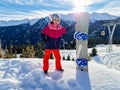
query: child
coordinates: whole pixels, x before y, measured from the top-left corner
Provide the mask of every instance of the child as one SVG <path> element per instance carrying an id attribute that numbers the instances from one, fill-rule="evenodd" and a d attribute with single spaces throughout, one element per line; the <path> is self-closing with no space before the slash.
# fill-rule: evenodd
<path id="1" fill-rule="evenodd" d="M 45 74 L 49 73 L 48 72 L 49 67 L 49 63 L 48 61 L 50 58 L 51 53 L 53 53 L 55 57 L 56 61 L 55 62 L 56 66 L 56 70 L 61 71 L 65 71 L 62 69 L 61 62 L 61 58 L 59 48 L 60 42 L 62 35 L 66 33 L 66 29 L 62 26 L 60 24 L 60 15 L 58 14 L 52 14 L 51 17 L 52 21 L 47 25 L 49 26 L 46 26 L 41 32 L 43 33 L 41 33 L 44 40 L 46 41 L 45 50 L 44 58 L 43 63 L 43 69 Z"/>

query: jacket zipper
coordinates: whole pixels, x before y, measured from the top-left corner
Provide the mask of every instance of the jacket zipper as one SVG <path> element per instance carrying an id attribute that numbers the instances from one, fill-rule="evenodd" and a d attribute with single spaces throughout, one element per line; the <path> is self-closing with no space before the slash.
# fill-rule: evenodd
<path id="1" fill-rule="evenodd" d="M 57 50 L 57 44 L 56 46 L 57 41 L 57 37 L 55 40 L 55 47 Z M 58 30 L 58 24 L 57 26 L 57 32 Z"/>
<path id="2" fill-rule="evenodd" d="M 55 40 L 55 50 L 57 48 L 56 44 L 57 40 L 56 38 Z"/>

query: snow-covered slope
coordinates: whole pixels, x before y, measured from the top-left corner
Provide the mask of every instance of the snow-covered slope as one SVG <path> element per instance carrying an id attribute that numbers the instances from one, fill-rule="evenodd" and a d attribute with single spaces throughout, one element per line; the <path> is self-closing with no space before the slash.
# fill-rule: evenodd
<path id="1" fill-rule="evenodd" d="M 85 83 L 89 83 L 89 88 L 87 84 L 83 84 L 87 86 L 82 86 L 84 85 L 80 84 L 81 76 L 81 72 L 77 71 L 76 72 L 76 67 L 74 61 L 62 61 L 62 64 L 65 71 L 63 73 L 61 72 L 55 71 L 54 62 L 55 62 L 54 60 L 50 60 L 50 68 L 48 74 L 49 75 L 44 75 L 43 71 L 42 70 L 42 59 L 36 59 L 33 58 L 29 59 L 12 59 L 6 60 L 0 59 L 0 90 L 119 90 L 120 88 L 120 84 L 119 86 L 120 80 L 120 72 L 116 70 L 107 68 L 107 67 L 94 61 L 89 62 L 89 71 L 87 75 L 86 76 L 82 76 L 84 78 L 88 78 L 81 81 L 81 82 Z M 87 72 L 82 72 L 85 73 Z"/>
<path id="2" fill-rule="evenodd" d="M 107 13 L 97 13 L 95 12 L 90 14 L 90 18 L 92 21 L 97 20 L 103 20 L 116 19 L 117 17 L 118 16 L 111 15 Z"/>
<path id="3" fill-rule="evenodd" d="M 119 59 L 118 53 L 120 52 L 120 47 L 115 45 L 113 45 L 113 52 L 115 53 L 107 53 L 106 50 L 107 46 L 105 45 L 100 45 L 96 46 L 96 48 L 98 51 L 98 56 L 92 58 L 92 59 L 88 64 L 89 69 L 88 73 L 86 72 L 82 72 L 78 70 L 76 70 L 76 65 L 74 61 L 63 61 L 62 59 L 62 64 L 64 71 L 65 72 L 60 72 L 55 70 L 55 60 L 50 60 L 49 65 L 50 63 L 50 67 L 47 75 L 44 74 L 42 69 L 43 63 L 43 59 L 29 58 L 22 58 L 4 59 L 0 59 L 0 90 L 120 90 L 120 71 L 118 70 L 116 70 L 117 65 L 120 66 Z M 63 56 L 67 57 L 68 53 L 73 59 L 75 56 L 75 50 L 61 50 L 62 58 Z M 88 49 L 89 52 L 91 52 L 91 49 Z M 104 64 L 108 62 L 110 63 L 108 64 Z M 116 63 L 116 66 L 112 64 Z M 110 65 L 109 66 L 109 67 L 106 66 Z"/>
<path id="4" fill-rule="evenodd" d="M 113 47 L 113 52 L 112 53 L 108 53 L 107 51 L 108 47 L 108 45 L 99 45 L 97 46 L 96 47 L 96 48 L 98 52 L 98 56 L 93 57 L 93 59 L 94 59 L 103 64 L 109 67 L 109 68 L 113 68 L 120 71 L 120 45 L 115 45 L 111 46 Z"/>

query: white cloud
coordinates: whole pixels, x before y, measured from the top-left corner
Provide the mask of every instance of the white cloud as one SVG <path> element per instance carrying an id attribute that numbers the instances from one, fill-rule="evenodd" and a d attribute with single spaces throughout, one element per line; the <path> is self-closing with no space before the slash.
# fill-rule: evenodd
<path id="1" fill-rule="evenodd" d="M 44 17 L 50 15 L 48 14 L 57 13 L 66 14 L 74 12 L 78 10 L 78 11 L 82 11 L 83 10 L 84 12 L 85 7 L 86 7 L 92 4 L 104 3 L 107 2 L 108 4 L 106 6 L 99 10 L 96 11 L 101 13 L 106 12 L 113 15 L 119 15 L 120 17 L 120 5 L 119 7 L 120 3 L 120 0 L 115 0 L 108 2 L 110 0 L 83 0 L 85 1 L 79 0 L 73 0 L 75 1 L 71 0 L 2 0 L 10 3 L 11 3 L 23 5 L 25 6 L 26 5 L 38 5 L 47 6 L 49 7 L 46 10 L 44 8 L 40 7 L 40 10 L 30 10 L 27 12 L 19 12 L 19 10 L 16 10 L 11 8 L 11 9 L 3 7 L 0 7 L 0 20 L 9 20 L 13 19 L 16 20 L 20 19 L 18 20 L 29 18 L 27 19 L 39 18 Z M 63 6 L 64 8 L 66 7 L 67 9 L 67 7 L 71 10 L 63 9 Z M 59 10 L 55 9 L 55 7 L 59 8 Z M 50 6 L 50 8 L 54 8 L 53 9 L 49 9 Z M 1 0 L 0 2 L 2 2 Z M 52 3 L 53 2 L 55 3 Z M 72 7 L 69 7 L 70 6 Z M 48 9 L 50 10 L 47 10 Z"/>
<path id="2" fill-rule="evenodd" d="M 91 4 L 95 4 L 107 2 L 110 2 L 112 0 L 87 0 L 91 2 Z"/>
<path id="3" fill-rule="evenodd" d="M 64 0 L 5 0 L 3 1 L 11 4 L 25 5 L 33 5 L 33 6 L 37 5 L 46 6 L 52 7 L 56 7 L 60 8 L 61 7 L 65 7 L 64 4 L 65 6 L 65 2 L 61 2 Z M 68 2 L 66 5 L 69 4 Z M 2 1 L 0 1 L 0 2 L 4 2 Z"/>
<path id="4" fill-rule="evenodd" d="M 31 5 L 38 4 L 42 3 L 43 0 L 3 0 L 6 2 L 15 4 L 26 5 Z"/>
<path id="5" fill-rule="evenodd" d="M 11 14 L 0 14 L 1 18 L 0 16 L 0 20 L 7 20 L 5 21 L 12 20 L 16 20 L 29 19 L 39 18 L 49 16 L 49 15 L 54 13 L 67 14 L 72 12 L 70 11 L 66 11 L 62 10 L 58 11 L 57 10 L 51 11 L 44 10 L 36 11 L 38 10 L 34 11 L 29 12 L 31 13 L 19 12 L 15 12 Z M 4 18 L 3 19 L 3 17 L 4 17 Z"/>
<path id="6" fill-rule="evenodd" d="M 81 4 L 86 5 L 95 4 L 107 2 L 112 1 L 110 0 L 56 0 L 59 1 L 66 3 L 70 3 L 74 4 L 76 1 L 78 5 Z"/>
<path id="7" fill-rule="evenodd" d="M 64 4 L 64 5 L 67 4 L 71 5 L 73 9 L 71 11 L 77 12 L 86 11 L 87 9 L 88 7 L 89 9 L 89 5 L 97 4 L 109 2 L 111 0 L 57 0 L 55 1 L 61 4 L 61 5 Z"/>
<path id="8" fill-rule="evenodd" d="M 101 13 L 102 11 L 102 13 L 105 12 L 106 12 L 112 15 L 120 16 L 120 0 L 116 0 L 112 1 L 104 7 L 96 11 Z"/>
<path id="9" fill-rule="evenodd" d="M 72 5 L 75 3 L 73 2 L 78 2 L 78 4 L 82 4 L 81 3 L 84 5 L 88 4 L 86 5 L 88 5 L 93 4 L 107 2 L 111 0 L 83 0 L 85 1 L 81 0 L 3 0 L 4 2 L 15 3 L 13 4 L 27 5 L 32 5 L 36 4 L 34 5 L 39 4 L 50 5 L 54 5 L 54 3 L 61 5 L 69 4 Z M 87 3 L 85 3 L 86 1 Z M 88 3 L 88 2 L 89 2 L 90 3 Z"/>

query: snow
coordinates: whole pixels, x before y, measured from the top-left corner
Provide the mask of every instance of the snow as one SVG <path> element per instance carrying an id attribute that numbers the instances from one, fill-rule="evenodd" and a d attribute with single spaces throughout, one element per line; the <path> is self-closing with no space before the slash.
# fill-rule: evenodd
<path id="1" fill-rule="evenodd" d="M 43 59 L 39 58 L 40 59 L 34 58 L 22 58 L 4 59 L 0 59 L 0 90 L 120 90 L 120 72 L 118 69 L 120 65 L 119 54 L 120 47 L 115 45 L 114 44 L 113 49 L 114 53 L 106 53 L 106 50 L 107 46 L 105 45 L 98 45 L 100 46 L 96 46 L 96 48 L 98 51 L 98 55 L 92 58 L 92 60 L 88 63 L 89 71 L 87 72 L 76 70 L 76 65 L 74 61 L 63 61 L 62 59 L 62 65 L 64 69 L 64 72 L 56 71 L 55 68 L 55 60 L 50 59 L 49 64 L 50 64 L 50 68 L 47 75 L 44 74 L 42 69 L 43 63 L 42 65 Z M 75 57 L 75 50 L 61 50 L 61 54 L 62 56 L 70 54 L 73 57 Z M 87 51 L 91 52 L 92 48 Z"/>
<path id="2" fill-rule="evenodd" d="M 68 54 L 69 55 L 71 60 L 76 58 L 76 51 L 74 50 L 62 50 L 60 51 L 62 59 L 64 55 L 65 59 L 67 59 Z"/>
<path id="3" fill-rule="evenodd" d="M 116 19 L 117 17 L 118 16 L 111 15 L 107 13 L 98 13 L 94 12 L 90 14 L 90 18 L 92 21 L 97 20 L 103 20 Z"/>
<path id="4" fill-rule="evenodd" d="M 120 71 L 120 46 L 119 45 L 115 45 L 111 46 L 113 47 L 113 53 L 110 53 L 106 52 L 108 47 L 107 45 L 98 45 L 96 48 L 98 52 L 98 56 L 93 57 L 93 59 L 94 59 L 99 62 L 105 65 L 110 68 L 113 68 Z"/>
<path id="5" fill-rule="evenodd" d="M 35 18 L 37 19 L 30 19 L 32 20 L 27 19 L 21 20 L 15 20 L 5 21 L 1 20 L 3 21 L 0 21 L 0 27 L 10 26 L 14 26 L 22 24 L 30 23 L 30 25 L 32 25 L 38 21 L 40 19 Z"/>
<path id="6" fill-rule="evenodd" d="M 17 20 L 13 20 L 7 21 L 1 20 L 0 23 L 0 27 L 9 26 L 15 26 L 21 24 L 30 23 L 30 25 L 32 25 L 36 23 L 39 19 L 40 18 L 34 18 L 36 19 L 33 19 L 29 20 L 31 19 Z M 118 16 L 111 15 L 107 13 L 97 13 L 96 12 L 89 14 L 90 16 L 90 21 L 93 22 L 97 20 L 103 20 L 116 19 Z M 74 21 L 75 19 L 75 15 L 78 13 L 70 13 L 68 14 L 62 14 L 61 17 L 63 20 L 69 20 Z"/>

